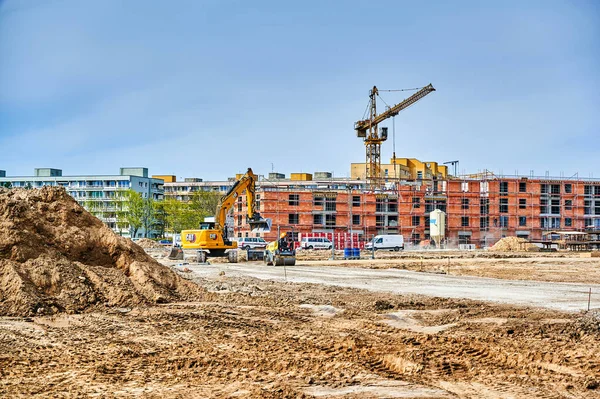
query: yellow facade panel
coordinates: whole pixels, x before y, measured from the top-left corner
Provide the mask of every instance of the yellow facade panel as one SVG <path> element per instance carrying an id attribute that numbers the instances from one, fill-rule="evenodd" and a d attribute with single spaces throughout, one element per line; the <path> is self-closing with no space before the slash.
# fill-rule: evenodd
<path id="1" fill-rule="evenodd" d="M 152 178 L 157 179 L 161 179 L 166 183 L 172 183 L 176 182 L 176 176 L 174 175 L 152 175 Z"/>
<path id="2" fill-rule="evenodd" d="M 312 179 L 312 174 L 306 173 L 291 173 L 290 178 L 291 180 L 300 181 L 311 181 Z"/>

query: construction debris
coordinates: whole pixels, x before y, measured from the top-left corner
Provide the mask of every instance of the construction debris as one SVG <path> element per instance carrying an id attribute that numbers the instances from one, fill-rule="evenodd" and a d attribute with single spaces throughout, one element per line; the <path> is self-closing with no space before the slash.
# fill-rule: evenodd
<path id="1" fill-rule="evenodd" d="M 490 251 L 503 252 L 517 252 L 521 251 L 534 252 L 539 251 L 539 247 L 535 245 L 530 243 L 525 239 L 511 236 L 503 238 L 491 247 L 489 249 Z"/>
<path id="2" fill-rule="evenodd" d="M 202 292 L 197 286 L 181 278 L 172 270 L 156 261 L 130 240 L 117 235 L 99 220 L 90 214 L 60 187 L 46 187 L 35 190 L 15 189 L 11 190 L 0 189 L 0 315 L 25 316 L 63 312 L 76 313 L 100 306 L 129 307 L 142 304 L 167 302 L 172 300 L 198 297 Z"/>

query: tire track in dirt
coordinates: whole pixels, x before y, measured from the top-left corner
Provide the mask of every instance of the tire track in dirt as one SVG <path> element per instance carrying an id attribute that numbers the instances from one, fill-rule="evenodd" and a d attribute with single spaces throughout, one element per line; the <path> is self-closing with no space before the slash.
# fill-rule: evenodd
<path id="1" fill-rule="evenodd" d="M 372 397 L 397 390 L 406 394 L 406 386 L 438 388 L 432 397 L 478 398 L 482 397 L 551 398 L 567 396 L 577 398 L 600 397 L 600 391 L 592 388 L 600 366 L 600 330 L 583 322 L 579 315 L 506 306 L 497 306 L 470 301 L 395 295 L 306 284 L 287 284 L 249 280 L 224 279 L 229 291 L 214 295 L 209 302 L 177 303 L 117 312 L 36 318 L 32 321 L 0 319 L 0 396 L 67 397 L 89 396 L 122 397 L 200 397 L 299 398 L 325 393 L 353 397 Z M 416 332 L 384 324 L 387 313 L 411 309 L 414 320 L 425 327 L 453 323 L 453 327 L 434 333 Z M 326 305 L 342 310 L 333 315 L 320 315 L 302 304 Z"/>

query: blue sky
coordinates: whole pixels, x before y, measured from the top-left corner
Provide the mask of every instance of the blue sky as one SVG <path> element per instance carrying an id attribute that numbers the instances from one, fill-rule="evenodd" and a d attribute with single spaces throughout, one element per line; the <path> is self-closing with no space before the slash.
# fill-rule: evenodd
<path id="1" fill-rule="evenodd" d="M 507 174 L 534 174 L 600 176 L 600 3 L 595 1 L 376 1 L 236 1 L 6 0 L 0 2 L 0 167 L 10 175 L 31 175 L 34 167 L 61 167 L 65 174 L 114 174 L 122 166 L 148 166 L 151 173 L 220 180 L 251 167 L 258 173 L 331 171 L 340 176 L 348 175 L 350 162 L 364 162 L 364 146 L 353 130 L 353 123 L 363 116 L 371 86 L 387 89 L 421 87 L 431 82 L 437 90 L 395 118 L 397 155 L 437 161 L 460 160 L 461 173 L 486 169 Z M 397 103 L 411 93 L 381 93 L 386 103 Z M 382 144 L 383 161 L 392 157 L 392 140 Z"/>

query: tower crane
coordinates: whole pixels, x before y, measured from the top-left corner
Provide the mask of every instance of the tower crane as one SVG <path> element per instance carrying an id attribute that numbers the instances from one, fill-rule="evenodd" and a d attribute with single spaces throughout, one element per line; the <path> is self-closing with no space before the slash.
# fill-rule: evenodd
<path id="1" fill-rule="evenodd" d="M 444 164 L 453 166 L 454 168 L 454 172 L 453 176 L 456 177 L 458 177 L 458 173 L 457 175 L 459 162 L 458 160 L 454 160 L 456 161 L 452 161 L 444 162 Z"/>
<path id="2" fill-rule="evenodd" d="M 377 115 L 376 104 L 376 98 L 379 92 L 376 86 L 370 91 L 369 100 L 370 115 L 369 119 L 356 121 L 354 128 L 359 138 L 364 138 L 364 142 L 366 147 L 366 178 L 371 189 L 378 188 L 381 184 L 381 143 L 387 140 L 387 129 L 383 130 L 381 135 L 379 135 L 378 128 L 378 124 L 391 117 L 395 116 L 401 111 L 407 108 L 435 90 L 431 83 L 427 86 L 422 88 L 411 96 L 381 113 Z"/>

